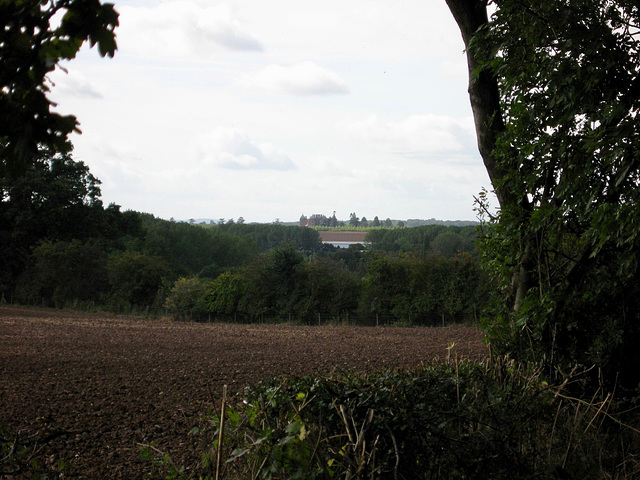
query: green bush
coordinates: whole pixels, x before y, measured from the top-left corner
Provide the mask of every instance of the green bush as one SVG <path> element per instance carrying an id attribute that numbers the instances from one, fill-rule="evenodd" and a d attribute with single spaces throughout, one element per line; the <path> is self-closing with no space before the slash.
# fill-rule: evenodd
<path id="1" fill-rule="evenodd" d="M 199 314 L 204 313 L 206 309 L 203 303 L 203 298 L 209 282 L 204 281 L 196 277 L 182 277 L 175 281 L 168 294 L 164 304 L 165 308 L 175 311 L 178 317 L 184 316 L 187 312 L 193 314 Z"/>
<path id="2" fill-rule="evenodd" d="M 201 301 L 203 310 L 217 314 L 232 315 L 239 310 L 239 304 L 246 290 L 246 282 L 243 276 L 239 274 L 227 271 L 222 273 L 214 280 L 208 283 L 202 294 Z"/>
<path id="3" fill-rule="evenodd" d="M 541 379 L 536 371 L 528 371 L 505 358 L 488 364 L 452 361 L 440 366 L 429 366 L 410 371 L 390 371 L 367 374 L 336 373 L 326 378 L 305 377 L 269 380 L 245 392 L 242 399 L 226 407 L 220 469 L 224 478 L 303 479 L 493 479 L 538 478 L 544 479 L 633 478 L 640 470 L 628 452 L 638 448 L 638 433 L 630 428 L 623 429 L 605 412 L 611 406 L 608 400 L 592 404 L 569 399 L 563 395 L 564 387 L 552 388 Z M 205 453 L 200 465 L 175 467 L 168 456 L 159 456 L 159 472 L 166 478 L 213 478 L 220 431 L 220 416 L 208 415 L 191 433 L 200 436 Z"/>
<path id="4" fill-rule="evenodd" d="M 20 277 L 16 291 L 16 298 L 20 301 L 28 304 L 38 302 L 41 298 L 47 303 L 61 307 L 79 301 L 88 301 L 102 298 L 106 293 L 107 285 L 106 254 L 103 248 L 96 242 L 89 242 L 85 243 L 78 240 L 67 241 L 44 241 L 34 248 L 31 257 L 30 264 Z"/>
<path id="5" fill-rule="evenodd" d="M 108 278 L 111 289 L 111 297 L 113 302 L 128 306 L 134 305 L 141 306 L 159 306 L 163 300 L 163 286 L 172 280 L 173 274 L 169 266 L 162 258 L 150 254 L 127 250 L 114 253 L 110 256 L 107 265 Z"/>

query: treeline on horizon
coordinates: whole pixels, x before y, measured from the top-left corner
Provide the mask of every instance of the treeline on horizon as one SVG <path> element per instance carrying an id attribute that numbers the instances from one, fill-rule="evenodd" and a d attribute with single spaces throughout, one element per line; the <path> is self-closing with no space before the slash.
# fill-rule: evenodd
<path id="1" fill-rule="evenodd" d="M 321 243 L 318 232 L 311 228 L 268 224 L 221 223 L 207 226 L 161 220 L 148 213 L 122 211 L 115 203 L 105 207 L 100 198 L 100 181 L 91 174 L 87 166 L 66 154 L 50 154 L 44 151 L 25 175 L 15 179 L 3 173 L 0 186 L 0 260 L 4 266 L 0 274 L 0 300 L 25 304 L 51 306 L 92 305 L 118 311 L 167 308 L 188 315 L 240 316 L 247 321 L 271 316 L 300 321 L 317 319 L 319 314 L 355 318 L 376 316 L 414 324 L 472 317 L 486 299 L 487 282 L 476 261 L 475 250 L 476 227 L 428 226 L 371 230 L 366 238 L 370 245 L 339 249 Z"/>
<path id="2" fill-rule="evenodd" d="M 334 212 L 332 216 L 328 217 L 323 214 L 315 214 L 308 217 L 304 215 L 301 216 L 298 223 L 284 223 L 290 225 L 294 225 L 307 226 L 316 228 L 341 229 L 345 228 L 352 229 L 388 228 L 397 227 L 410 227 L 430 225 L 463 226 L 477 226 L 481 223 L 477 221 L 454 220 L 420 219 L 394 220 L 388 218 L 381 220 L 376 215 L 372 220 L 368 220 L 365 216 L 359 218 L 355 212 L 350 213 L 348 221 L 343 220 L 339 220 Z M 240 223 L 244 223 L 244 219 L 240 217 Z M 220 219 L 220 223 L 224 223 L 224 219 Z M 234 223 L 232 218 L 229 223 Z M 196 222 L 192 218 L 191 223 Z"/>

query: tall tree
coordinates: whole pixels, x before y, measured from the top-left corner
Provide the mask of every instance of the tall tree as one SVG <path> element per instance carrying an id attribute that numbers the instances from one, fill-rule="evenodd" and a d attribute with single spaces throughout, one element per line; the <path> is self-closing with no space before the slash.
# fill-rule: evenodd
<path id="1" fill-rule="evenodd" d="M 6 169 L 13 175 L 23 172 L 37 155 L 39 146 L 43 145 L 56 152 L 68 152 L 71 148 L 66 137 L 73 131 L 78 131 L 78 123 L 74 115 L 63 116 L 49 110 L 55 104 L 47 97 L 50 89 L 47 77 L 58 65 L 60 61 L 73 59 L 86 40 L 92 46 L 97 45 L 101 56 L 113 56 L 116 46 L 114 30 L 118 23 L 118 14 L 110 3 L 101 4 L 99 0 L 0 0 L 0 169 Z"/>
<path id="2" fill-rule="evenodd" d="M 107 263 L 107 273 L 111 291 L 111 300 L 114 304 L 126 307 L 133 306 L 160 306 L 166 293 L 162 290 L 168 289 L 173 282 L 175 276 L 167 262 L 160 257 L 151 254 L 127 250 L 112 254 Z"/>
<path id="3" fill-rule="evenodd" d="M 0 290 L 11 291 L 14 281 L 27 264 L 33 247 L 42 240 L 63 240 L 80 239 L 85 240 L 98 235 L 97 230 L 103 226 L 105 217 L 100 198 L 99 180 L 91 175 L 87 166 L 81 162 L 76 162 L 67 154 L 52 155 L 46 151 L 42 151 L 19 178 L 11 178 L 0 169 L 0 262 L 3 266 L 0 276 Z"/>
<path id="4" fill-rule="evenodd" d="M 467 60 L 469 79 L 468 89 L 475 125 L 478 148 L 501 208 L 506 210 L 520 207 L 528 213 L 531 208 L 524 187 L 506 183 L 505 178 L 508 172 L 507 167 L 496 157 L 496 146 L 498 137 L 506 130 L 499 86 L 496 73 L 488 68 L 483 68 L 492 58 L 492 53 L 477 47 L 479 42 L 474 42 L 476 32 L 488 28 L 489 22 L 487 7 L 490 2 L 486 0 L 446 0 L 449 7 L 460 29 L 467 52 Z M 529 274 L 530 254 L 528 246 L 525 250 L 527 254 L 522 256 L 518 268 L 513 270 L 512 285 L 514 298 L 513 307 L 517 310 L 530 285 Z"/>
<path id="5" fill-rule="evenodd" d="M 639 266 L 640 262 L 640 126 L 635 118 L 640 107 L 639 45 L 637 35 L 640 13 L 637 3 L 627 0 L 582 0 L 562 1 L 496 0 L 494 14 L 489 18 L 485 0 L 446 0 L 459 26 L 466 46 L 470 78 L 469 91 L 476 127 L 479 149 L 500 204 L 500 212 L 488 234 L 487 251 L 503 282 L 513 313 L 503 312 L 503 321 L 495 326 L 504 348 L 552 367 L 578 363 L 597 366 L 602 378 L 612 381 L 617 377 L 627 386 L 638 386 L 640 374 L 635 367 L 640 359 L 636 345 L 640 338 Z"/>
<path id="6" fill-rule="evenodd" d="M 88 242 L 84 243 L 78 240 L 53 242 L 45 240 L 34 249 L 29 266 L 19 279 L 16 294 L 18 300 L 25 303 L 47 301 L 59 307 L 71 302 L 98 300 L 107 292 L 106 253 L 103 247 L 96 242 Z"/>
<path id="7" fill-rule="evenodd" d="M 75 161 L 70 154 L 54 154 L 42 148 L 38 155 L 19 177 L 13 178 L 5 171 L 0 171 L 0 266 L 0 294 L 12 292 L 20 275 L 26 267 L 56 265 L 49 259 L 70 259 L 70 263 L 79 262 L 72 257 L 81 257 L 96 249 L 98 244 L 105 249 L 123 247 L 125 242 L 144 235 L 138 213 L 132 212 L 121 212 L 117 205 L 111 204 L 105 209 L 100 198 L 100 181 L 91 174 L 87 165 L 80 161 Z M 54 247 L 35 249 L 36 245 L 45 241 Z M 92 290 L 87 283 L 87 291 Z M 56 290 L 61 291 L 62 285 Z"/>

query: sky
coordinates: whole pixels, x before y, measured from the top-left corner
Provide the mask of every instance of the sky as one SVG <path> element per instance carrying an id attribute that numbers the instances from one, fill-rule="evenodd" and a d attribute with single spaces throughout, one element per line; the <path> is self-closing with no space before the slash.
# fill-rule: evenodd
<path id="1" fill-rule="evenodd" d="M 233 0 L 218 3 L 212 0 L 114 0 L 121 24 L 116 30 L 118 49 L 113 59 L 99 57 L 97 50 L 84 46 L 77 57 L 49 76 L 57 112 L 77 115 L 83 134 L 71 136 L 75 159 L 85 162 L 101 183 L 103 201 L 166 219 L 243 218 L 248 222 L 296 221 L 303 215 L 323 214 L 347 220 L 352 211 L 362 218 L 474 220 L 473 197 L 490 184 L 477 149 L 467 88 L 467 72 L 461 36 L 444 0 L 325 0 L 321 2 Z"/>

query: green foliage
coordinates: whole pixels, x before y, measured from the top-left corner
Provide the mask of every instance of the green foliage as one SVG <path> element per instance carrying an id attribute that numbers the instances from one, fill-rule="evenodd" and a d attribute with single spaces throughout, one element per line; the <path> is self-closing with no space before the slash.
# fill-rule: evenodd
<path id="1" fill-rule="evenodd" d="M 474 259 L 468 255 L 460 255 L 452 259 L 437 257 L 420 258 L 413 255 L 392 256 L 387 254 L 341 249 L 331 252 L 325 251 L 308 260 L 291 245 L 277 248 L 256 257 L 252 263 L 238 269 L 225 271 L 204 286 L 195 278 L 185 278 L 175 283 L 166 306 L 189 314 L 196 313 L 253 320 L 267 316 L 293 321 L 319 322 L 318 316 L 347 317 L 389 321 L 389 317 L 410 324 L 437 324 L 454 319 L 472 318 L 485 302 L 490 284 Z"/>
<path id="2" fill-rule="evenodd" d="M 388 315 L 392 315 L 398 318 L 409 319 L 411 323 L 424 324 L 440 323 L 442 318 L 466 314 L 473 314 L 476 308 L 484 304 L 488 287 L 486 279 L 476 262 L 466 254 L 450 260 L 439 257 L 418 258 L 410 255 L 395 256 L 378 254 L 369 258 L 366 265 L 367 273 L 364 278 L 363 292 L 360 302 L 360 311 Z"/>
<path id="3" fill-rule="evenodd" d="M 364 275 L 365 267 L 369 252 L 364 249 L 361 245 L 357 244 L 355 245 L 350 245 L 349 248 L 339 248 L 329 245 L 325 245 L 323 248 L 314 258 L 322 261 L 327 261 L 334 265 L 345 268 L 359 276 Z"/>
<path id="4" fill-rule="evenodd" d="M 361 286 L 360 278 L 342 263 L 326 258 L 320 258 L 315 261 L 305 263 L 306 286 L 304 298 L 304 310 L 307 315 L 322 313 L 336 315 L 346 312 L 353 312 L 357 309 Z"/>
<path id="5" fill-rule="evenodd" d="M 21 276 L 16 294 L 17 299 L 25 303 L 34 303 L 41 298 L 47 299 L 59 307 L 79 301 L 88 301 L 101 298 L 106 294 L 107 284 L 107 261 L 106 254 L 103 248 L 94 242 L 84 243 L 76 239 L 69 242 L 61 241 L 55 242 L 45 241 L 35 248 L 31 257 L 31 264 Z"/>
<path id="6" fill-rule="evenodd" d="M 473 226 L 458 227 L 458 226 L 428 225 L 411 228 L 377 229 L 369 230 L 366 240 L 370 242 L 372 251 L 391 253 L 397 252 L 414 253 L 424 256 L 433 255 L 451 258 L 461 253 L 475 254 L 475 244 L 477 236 L 477 227 Z"/>
<path id="7" fill-rule="evenodd" d="M 168 294 L 164 304 L 166 308 L 179 312 L 189 312 L 197 314 L 207 310 L 203 307 L 203 297 L 207 288 L 207 284 L 199 278 L 191 277 L 181 277 L 175 281 Z"/>
<path id="8" fill-rule="evenodd" d="M 441 232 L 437 237 L 435 237 L 431 243 L 431 248 L 437 255 L 449 258 L 454 256 L 462 251 L 462 244 L 463 240 L 455 233 L 449 229 L 449 230 Z"/>
<path id="9" fill-rule="evenodd" d="M 313 253 L 321 248 L 318 232 L 311 228 L 268 224 L 253 224 L 227 223 L 205 227 L 218 231 L 227 233 L 240 238 L 251 238 L 260 252 L 265 252 L 279 247 L 292 246 L 296 249 L 306 253 Z"/>
<path id="10" fill-rule="evenodd" d="M 138 216 L 133 212 L 120 212 L 119 207 L 113 204 L 104 209 L 100 197 L 100 182 L 89 172 L 89 168 L 82 162 L 74 161 L 70 154 L 53 154 L 47 150 L 41 150 L 39 155 L 21 176 L 15 179 L 5 174 L 0 176 L 0 262 L 3 266 L 0 275 L 0 291 L 9 294 L 15 290 L 17 280 L 21 279 L 21 288 L 28 286 L 27 296 L 38 295 L 38 290 L 52 294 L 55 289 L 61 294 L 61 298 L 47 300 L 56 302 L 72 300 L 68 296 L 73 290 L 79 294 L 78 299 L 85 299 L 90 293 L 97 301 L 99 289 L 97 284 L 103 279 L 101 264 L 107 249 L 121 247 L 123 238 L 133 238 L 142 234 Z M 53 268 L 59 268 L 66 285 L 60 282 L 55 285 Z M 82 292 L 78 281 L 73 281 L 75 273 L 86 281 L 86 293 Z M 89 278 L 88 270 L 90 266 L 96 268 L 95 279 Z M 33 282 L 39 279 L 44 283 L 39 286 Z M 76 251 L 78 258 L 73 258 L 72 250 Z M 86 268 L 81 264 L 80 259 L 86 262 Z M 50 246 L 37 247 L 42 243 Z M 94 260 L 88 257 L 95 253 Z M 19 295 L 25 295 L 24 289 Z"/>
<path id="11" fill-rule="evenodd" d="M 190 434 L 199 436 L 205 454 L 198 465 L 174 465 L 169 455 L 157 451 L 155 457 L 161 478 L 211 478 L 219 448 L 222 462 L 219 466 L 224 478 L 307 479 L 384 479 L 388 478 L 441 479 L 461 478 L 486 479 L 539 478 L 543 479 L 632 478 L 639 469 L 631 454 L 639 440 L 637 432 L 625 427 L 624 442 L 610 442 L 620 431 L 614 418 L 602 412 L 611 405 L 607 403 L 575 403 L 564 396 L 562 387 L 552 388 L 540 379 L 538 372 L 517 366 L 512 360 L 501 358 L 482 365 L 450 359 L 445 365 L 430 366 L 410 371 L 388 371 L 369 374 L 341 373 L 322 378 L 313 377 L 272 379 L 246 390 L 242 397 L 225 408 L 223 444 L 219 445 L 221 417 L 209 413 Z"/>
<path id="12" fill-rule="evenodd" d="M 238 274 L 230 272 L 224 272 L 207 285 L 200 303 L 206 311 L 218 314 L 232 315 L 240 310 L 239 305 L 245 293 L 246 285 L 244 278 Z"/>
<path id="13" fill-rule="evenodd" d="M 161 258 L 154 255 L 127 250 L 113 253 L 108 260 L 107 267 L 108 278 L 113 302 L 125 306 L 137 305 L 142 306 L 159 306 L 164 298 L 163 290 L 171 281 L 173 274 L 167 263 Z"/>
<path id="14" fill-rule="evenodd" d="M 0 172 L 3 177 L 9 174 L 14 178 L 26 170 L 37 155 L 42 144 L 55 152 L 66 152 L 71 149 L 66 137 L 73 131 L 79 131 L 75 116 L 65 116 L 49 111 L 54 104 L 47 97 L 50 90 L 47 77 L 57 66 L 61 60 L 72 60 L 86 41 L 92 46 L 97 45 L 101 56 L 113 56 L 116 49 L 114 29 L 118 24 L 118 15 L 111 3 L 101 4 L 99 0 L 73 0 L 61 2 L 33 0 L 0 0 Z M 60 18 L 59 25 L 51 19 Z"/>
<path id="15" fill-rule="evenodd" d="M 255 317 L 263 314 L 280 316 L 285 319 L 316 318 L 317 313 L 336 314 L 348 311 L 356 311 L 359 294 L 360 279 L 341 264 L 322 257 L 314 261 L 305 261 L 301 254 L 290 246 L 276 249 L 259 257 L 250 265 L 235 272 L 229 271 L 223 273 L 207 285 L 201 300 L 201 305 L 206 311 L 219 315 L 232 316 L 239 313 L 244 316 Z"/>
<path id="16" fill-rule="evenodd" d="M 254 314 L 275 314 L 287 316 L 295 316 L 301 314 L 305 292 L 306 278 L 303 255 L 291 245 L 274 249 L 261 257 L 245 271 L 247 282 L 247 288 L 242 303 L 242 310 Z"/>
<path id="17" fill-rule="evenodd" d="M 260 477 L 266 479 L 286 478 L 291 479 L 315 479 L 332 478 L 329 462 L 320 456 L 316 444 L 321 440 L 315 431 L 309 431 L 307 423 L 303 418 L 305 409 L 309 400 L 305 393 L 298 393 L 293 396 L 282 395 L 281 389 L 277 386 L 265 388 L 264 394 L 238 408 L 231 407 L 226 411 L 227 429 L 233 434 L 238 433 L 244 438 L 239 445 L 235 445 L 233 436 L 223 447 L 231 450 L 226 462 L 228 471 L 240 474 L 250 473 L 252 478 Z M 211 418 L 211 426 L 219 425 L 219 415 Z M 272 416 L 272 409 L 279 409 L 279 415 Z M 280 402 L 287 402 L 284 411 Z"/>
<path id="18" fill-rule="evenodd" d="M 18 180 L 0 176 L 0 255 L 5 267 L 0 273 L 0 294 L 24 302 L 62 306 L 98 302 L 117 308 L 160 306 L 164 304 L 179 314 L 198 315 L 214 314 L 254 319 L 275 316 L 283 320 L 318 322 L 318 315 L 345 316 L 380 314 L 415 319 L 427 308 L 409 300 L 413 287 L 390 300 L 393 306 L 381 310 L 369 300 L 362 301 L 363 295 L 373 289 L 386 296 L 390 288 L 406 289 L 407 284 L 417 285 L 419 269 L 411 269 L 404 277 L 378 278 L 385 286 L 373 284 L 367 273 L 367 263 L 375 265 L 380 254 L 372 255 L 362 247 L 339 249 L 321 246 L 317 232 L 309 228 L 263 225 L 226 224 L 209 227 L 167 221 L 135 212 L 122 212 L 114 203 L 104 209 L 100 197 L 100 184 L 83 162 L 77 162 L 68 154 L 55 154 L 43 149 L 39 156 Z M 459 282 L 446 295 L 459 295 L 458 306 L 437 312 L 467 312 L 477 299 L 472 268 L 468 282 Z M 416 243 L 425 240 L 420 229 L 412 229 L 418 240 L 407 235 L 394 237 L 402 249 L 414 251 Z M 436 274 L 429 282 L 430 288 L 441 283 Z M 457 266 L 458 260 L 442 260 Z M 446 266 L 438 270 L 446 275 Z"/>
<path id="19" fill-rule="evenodd" d="M 185 223 L 178 223 L 157 219 L 148 214 L 143 216 L 143 224 L 146 230 L 146 234 L 141 249 L 164 258 L 179 275 L 195 275 L 202 274 L 207 277 L 214 276 L 223 269 L 239 266 L 249 261 L 257 252 L 257 248 L 250 237 L 241 238 L 229 233 L 215 229 L 207 229 Z"/>
<path id="20" fill-rule="evenodd" d="M 89 172 L 89 168 L 82 162 L 74 161 L 70 155 L 53 154 L 48 151 L 42 151 L 25 173 L 19 179 L 13 179 L 6 175 L 0 175 L 0 214 L 4 225 L 13 232 L 8 240 L 19 248 L 28 248 L 45 238 L 53 240 L 87 239 L 100 234 L 102 207 L 100 199 L 100 182 Z"/>
<path id="21" fill-rule="evenodd" d="M 636 346 L 640 339 L 640 293 L 639 289 L 640 215 L 640 124 L 636 119 L 640 104 L 639 41 L 635 31 L 640 23 L 640 12 L 634 2 L 622 1 L 581 0 L 569 2 L 543 1 L 523 7 L 519 0 L 499 0 L 492 20 L 477 36 L 470 48 L 484 58 L 483 70 L 491 72 L 498 80 L 505 125 L 493 156 L 505 175 L 496 187 L 520 201 L 502 205 L 500 215 L 485 232 L 485 256 L 508 297 L 503 309 L 493 314 L 500 320 L 490 328 L 493 345 L 520 358 L 534 360 L 554 372 L 557 366 L 565 370 L 575 364 L 594 365 L 592 388 L 597 388 L 602 380 L 608 388 L 636 388 L 640 383 L 640 351 Z"/>

